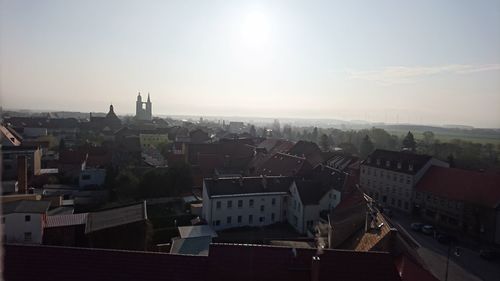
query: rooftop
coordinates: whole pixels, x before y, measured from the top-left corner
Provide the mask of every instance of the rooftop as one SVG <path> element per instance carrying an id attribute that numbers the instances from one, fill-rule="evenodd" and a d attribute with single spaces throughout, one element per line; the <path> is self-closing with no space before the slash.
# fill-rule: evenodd
<path id="1" fill-rule="evenodd" d="M 199 225 L 195 226 L 184 226 L 178 227 L 179 232 L 181 238 L 191 238 L 207 236 L 208 236 L 212 238 L 218 237 L 215 231 L 208 225 Z"/>
<path id="2" fill-rule="evenodd" d="M 416 174 L 432 157 L 428 155 L 417 154 L 407 151 L 394 151 L 379 149 L 377 149 L 369 155 L 367 159 L 362 162 L 363 165 L 386 169 L 408 174 Z"/>
<path id="3" fill-rule="evenodd" d="M 39 213 L 41 214 L 46 213 L 51 203 L 50 201 L 30 200 L 21 200 L 17 201 L 9 202 L 2 204 L 2 210 L 4 215 L 14 213 Z"/>
<path id="4" fill-rule="evenodd" d="M 237 177 L 213 179 L 208 178 L 204 179 L 207 192 L 210 197 L 215 196 L 220 196 L 240 194 L 266 193 L 275 192 L 288 192 L 290 186 L 293 180 L 291 177 L 273 176 L 262 177 Z"/>
<path id="5" fill-rule="evenodd" d="M 172 254 L 197 255 L 204 256 L 209 256 L 209 248 L 211 240 L 211 236 L 198 236 L 200 237 L 184 238 L 173 238 L 171 247 L 170 252 Z"/>
<path id="6" fill-rule="evenodd" d="M 127 224 L 145 220 L 147 219 L 147 215 L 146 211 L 145 202 L 141 203 L 124 207 L 101 211 L 97 212 L 89 213 L 86 224 L 85 233 L 87 233 L 101 230 Z"/>
<path id="7" fill-rule="evenodd" d="M 453 168 L 447 168 L 432 166 L 425 174 L 416 186 L 416 191 L 431 193 L 438 196 L 458 201 L 463 201 L 492 208 L 496 208 L 500 203 L 500 173 L 489 173 L 472 171 Z"/>

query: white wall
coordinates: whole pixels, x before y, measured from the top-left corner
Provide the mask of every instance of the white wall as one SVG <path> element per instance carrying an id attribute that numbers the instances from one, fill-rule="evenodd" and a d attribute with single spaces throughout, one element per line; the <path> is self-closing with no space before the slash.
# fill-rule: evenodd
<path id="1" fill-rule="evenodd" d="M 261 226 L 273 224 L 283 220 L 283 203 L 287 193 L 276 194 L 275 192 L 263 195 L 257 195 L 247 194 L 239 196 L 209 198 L 207 202 L 204 197 L 203 208 L 203 214 L 205 219 L 215 230 L 219 230 L 237 227 L 248 226 Z M 238 200 L 242 200 L 242 206 L 238 207 Z M 250 200 L 253 200 L 253 207 L 249 207 Z M 231 201 L 232 206 L 228 207 L 228 201 Z M 241 222 L 238 222 L 238 216 L 241 216 Z M 231 222 L 228 224 L 228 217 L 231 217 Z M 252 222 L 249 221 L 250 214 L 252 217 Z M 261 212 L 261 206 L 265 209 Z M 220 201 L 220 208 L 217 207 Z M 264 221 L 259 221 L 261 217 Z M 274 204 L 272 203 L 274 198 Z M 272 218 L 274 213 L 274 219 Z"/>
<path id="2" fill-rule="evenodd" d="M 6 242 L 15 243 L 28 243 L 41 244 L 43 236 L 43 229 L 45 214 L 19 213 L 13 213 L 2 216 L 6 219 L 5 220 L 4 229 L 6 237 Z M 25 241 L 25 232 L 31 232 L 32 240 L 30 241 Z M 25 221 L 25 216 L 29 215 L 31 218 L 29 222 Z"/>

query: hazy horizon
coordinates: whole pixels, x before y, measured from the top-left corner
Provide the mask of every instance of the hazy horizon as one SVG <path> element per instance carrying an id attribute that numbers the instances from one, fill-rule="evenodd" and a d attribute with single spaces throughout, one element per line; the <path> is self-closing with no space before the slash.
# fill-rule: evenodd
<path id="1" fill-rule="evenodd" d="M 403 3 L 399 1 L 257 1 L 250 3 L 243 1 L 14 1 L 0 0 L 0 97 L 3 108 L 95 112 L 106 112 L 111 102 L 119 115 L 134 114 L 136 97 L 139 90 L 145 97 L 150 91 L 154 115 L 229 116 L 279 118 L 360 120 L 374 122 L 434 125 L 455 124 L 486 128 L 500 128 L 500 1 L 417 1 Z"/>

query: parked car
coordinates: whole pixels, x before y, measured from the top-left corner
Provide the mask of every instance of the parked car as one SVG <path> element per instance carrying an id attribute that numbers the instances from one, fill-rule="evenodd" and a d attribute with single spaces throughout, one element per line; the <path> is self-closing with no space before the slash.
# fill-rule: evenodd
<path id="1" fill-rule="evenodd" d="M 423 225 L 421 229 L 421 231 L 425 234 L 430 235 L 434 234 L 435 229 L 434 228 L 432 225 Z"/>
<path id="2" fill-rule="evenodd" d="M 479 254 L 481 258 L 485 259 L 486 260 L 494 260 L 500 258 L 500 252 L 494 250 L 488 249 L 482 249 Z"/>
<path id="3" fill-rule="evenodd" d="M 410 228 L 414 231 L 421 231 L 421 230 L 424 225 L 423 223 L 417 222 L 413 222 L 415 223 L 411 223 Z"/>

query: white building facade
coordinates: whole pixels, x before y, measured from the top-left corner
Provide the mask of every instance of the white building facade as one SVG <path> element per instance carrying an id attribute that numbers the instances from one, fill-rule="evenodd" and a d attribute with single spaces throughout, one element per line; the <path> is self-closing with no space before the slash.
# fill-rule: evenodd
<path id="1" fill-rule="evenodd" d="M 415 190 L 416 185 L 428 169 L 432 166 L 449 167 L 447 163 L 436 159 L 426 155 L 420 155 L 412 153 L 406 151 L 400 152 L 384 150 L 376 150 L 363 161 L 360 166 L 360 184 L 363 190 L 374 199 L 384 206 L 407 212 L 411 212 L 414 206 Z"/>
<path id="2" fill-rule="evenodd" d="M 3 209 L 2 221 L 4 232 L 3 238 L 6 243 L 18 243 L 41 244 L 43 240 L 43 230 L 46 223 L 46 213 L 51 202 L 43 201 L 35 201 L 23 200 L 21 201 L 10 202 L 4 204 Z"/>

